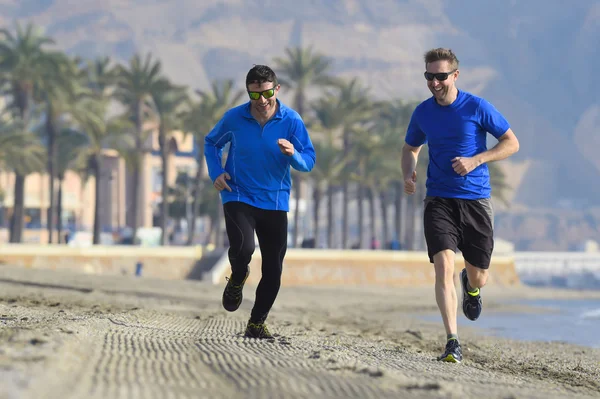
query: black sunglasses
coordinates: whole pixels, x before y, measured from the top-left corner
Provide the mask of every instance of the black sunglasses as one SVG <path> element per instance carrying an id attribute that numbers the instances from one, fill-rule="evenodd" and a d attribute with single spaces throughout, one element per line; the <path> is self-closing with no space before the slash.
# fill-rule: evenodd
<path id="1" fill-rule="evenodd" d="M 259 92 L 252 91 L 248 91 L 248 94 L 251 100 L 257 100 L 259 99 L 261 95 L 266 99 L 268 99 L 274 96 L 276 88 L 275 87 L 273 88 Z"/>
<path id="2" fill-rule="evenodd" d="M 439 81 L 446 81 L 449 76 L 450 75 L 457 71 L 455 70 L 454 70 L 450 72 L 440 73 L 435 73 L 425 72 L 424 75 L 426 80 L 431 81 L 435 78 Z"/>

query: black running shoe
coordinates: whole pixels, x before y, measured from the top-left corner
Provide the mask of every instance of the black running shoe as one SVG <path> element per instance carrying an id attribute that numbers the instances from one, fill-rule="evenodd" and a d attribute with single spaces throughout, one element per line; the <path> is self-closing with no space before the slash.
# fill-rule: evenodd
<path id="1" fill-rule="evenodd" d="M 463 359 L 461 346 L 458 340 L 454 339 L 450 339 L 447 343 L 445 348 L 445 352 L 436 360 L 441 361 L 456 363 L 461 363 L 462 359 Z"/>
<path id="2" fill-rule="evenodd" d="M 249 275 L 249 269 L 243 281 L 239 284 L 235 284 L 231 278 L 225 278 L 228 282 L 224 290 L 222 300 L 223 307 L 228 311 L 232 312 L 238 309 L 243 299 L 243 293 L 242 293 L 245 282 Z"/>
<path id="3" fill-rule="evenodd" d="M 269 331 L 265 323 L 256 323 L 248 322 L 244 337 L 248 338 L 265 339 L 274 339 L 273 335 Z"/>
<path id="4" fill-rule="evenodd" d="M 462 308 L 465 316 L 470 320 L 474 321 L 478 319 L 482 311 L 482 302 L 479 289 L 477 289 L 476 293 L 469 293 L 467 289 L 468 278 L 466 269 L 463 269 L 461 273 L 460 278 L 463 294 Z"/>

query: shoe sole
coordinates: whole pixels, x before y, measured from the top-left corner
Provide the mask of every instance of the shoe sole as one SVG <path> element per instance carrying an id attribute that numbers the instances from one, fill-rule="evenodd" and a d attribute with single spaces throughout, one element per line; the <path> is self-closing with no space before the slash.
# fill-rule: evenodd
<path id="1" fill-rule="evenodd" d="M 246 334 L 245 333 L 244 338 L 256 339 L 263 340 L 275 340 L 275 338 L 273 337 L 257 337 L 252 335 Z"/>
<path id="2" fill-rule="evenodd" d="M 444 358 L 440 359 L 440 361 L 448 362 L 453 363 L 461 363 L 461 361 L 455 358 L 453 355 L 450 354 Z"/>
<path id="3" fill-rule="evenodd" d="M 237 310 L 240 306 L 242 302 L 243 298 L 241 296 L 239 303 L 234 307 L 227 307 L 227 305 L 225 303 L 225 299 L 223 298 L 222 304 L 224 309 L 230 312 L 233 312 Z"/>
<path id="4" fill-rule="evenodd" d="M 466 269 L 463 269 L 463 271 L 461 271 L 460 280 L 463 293 L 462 307 L 463 313 L 467 319 L 472 320 L 470 321 L 475 321 L 480 317 L 478 316 L 474 318 L 469 317 L 465 308 L 469 295 L 467 291 L 463 276 L 463 272 L 464 273 L 466 277 Z"/>

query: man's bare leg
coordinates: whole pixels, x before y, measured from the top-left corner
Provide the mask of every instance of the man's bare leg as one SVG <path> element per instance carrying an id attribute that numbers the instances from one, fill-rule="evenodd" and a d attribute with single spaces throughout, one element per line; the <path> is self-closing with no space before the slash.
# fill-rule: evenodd
<path id="1" fill-rule="evenodd" d="M 435 286 L 436 300 L 443 320 L 444 326 L 446 330 L 446 334 L 457 334 L 457 306 L 458 306 L 456 289 L 454 283 L 455 259 L 455 253 L 451 250 L 443 250 L 434 255 L 435 281 Z"/>
<path id="2" fill-rule="evenodd" d="M 488 269 L 482 269 L 472 265 L 469 262 L 465 261 L 465 267 L 467 271 L 468 281 L 471 288 L 475 289 L 484 287 L 487 281 L 489 273 L 488 274 Z"/>

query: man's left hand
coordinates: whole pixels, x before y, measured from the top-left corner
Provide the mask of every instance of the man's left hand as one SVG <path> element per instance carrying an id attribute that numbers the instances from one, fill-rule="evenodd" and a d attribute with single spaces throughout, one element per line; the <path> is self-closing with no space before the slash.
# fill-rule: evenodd
<path id="1" fill-rule="evenodd" d="M 452 166 L 455 172 L 462 176 L 465 176 L 479 166 L 479 162 L 475 158 L 471 157 L 455 157 L 452 161 Z"/>
<path id="2" fill-rule="evenodd" d="M 277 143 L 282 153 L 285 155 L 291 156 L 294 155 L 295 151 L 294 147 L 292 143 L 285 139 L 279 139 Z"/>

